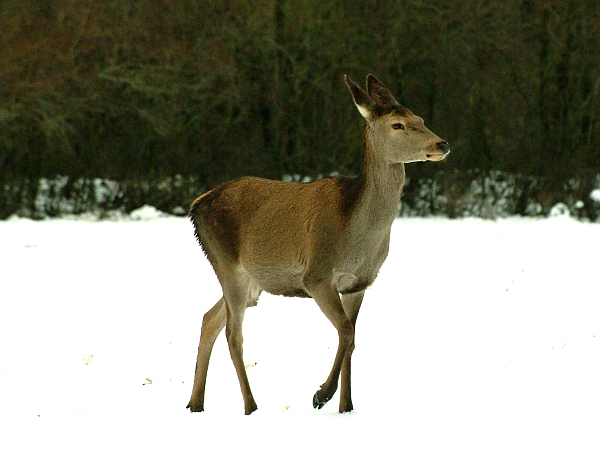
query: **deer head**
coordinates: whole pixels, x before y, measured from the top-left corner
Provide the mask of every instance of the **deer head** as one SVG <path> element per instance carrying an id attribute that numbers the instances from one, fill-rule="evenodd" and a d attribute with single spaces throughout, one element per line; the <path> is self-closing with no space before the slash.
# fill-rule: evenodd
<path id="1" fill-rule="evenodd" d="M 415 115 L 411 111 L 399 104 L 386 87 L 374 76 L 374 75 L 368 74 L 366 82 L 366 92 L 345 75 L 345 81 L 352 94 L 355 104 L 367 123 L 367 132 L 370 138 L 379 145 L 372 145 L 382 155 L 381 159 L 389 164 L 431 160 L 436 161 L 444 159 L 450 152 L 449 144 L 429 130 L 425 125 L 423 119 Z"/>

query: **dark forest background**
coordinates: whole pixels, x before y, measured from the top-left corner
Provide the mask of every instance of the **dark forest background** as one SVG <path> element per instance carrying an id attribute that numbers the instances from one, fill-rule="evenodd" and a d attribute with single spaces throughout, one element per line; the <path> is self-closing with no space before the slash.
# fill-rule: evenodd
<path id="1" fill-rule="evenodd" d="M 138 189 L 139 198 L 125 199 L 125 208 L 150 199 L 139 190 L 161 187 L 173 194 L 162 207 L 187 206 L 195 193 L 241 175 L 315 178 L 333 173 L 356 174 L 360 166 L 362 121 L 343 82 L 344 73 L 362 84 L 367 73 L 374 72 L 409 109 L 422 116 L 433 131 L 450 142 L 453 152 L 445 163 L 410 165 L 407 169 L 415 194 L 425 185 L 445 191 L 444 214 L 455 216 L 452 196 L 473 188 L 473 183 L 505 178 L 530 190 L 545 189 L 546 197 L 531 198 L 521 189 L 514 212 L 523 214 L 530 203 L 556 199 L 586 202 L 590 189 L 600 186 L 600 3 L 596 0 L 303 0 L 1 0 L 0 13 L 0 219 L 34 204 L 41 182 L 47 189 L 58 176 L 63 184 L 60 193 L 78 193 L 76 183 L 94 185 L 94 177 L 119 184 L 122 193 Z M 584 188 L 580 197 L 560 198 L 560 191 Z M 185 183 L 174 191 L 172 183 Z M 430 196 L 433 207 L 439 197 Z"/>

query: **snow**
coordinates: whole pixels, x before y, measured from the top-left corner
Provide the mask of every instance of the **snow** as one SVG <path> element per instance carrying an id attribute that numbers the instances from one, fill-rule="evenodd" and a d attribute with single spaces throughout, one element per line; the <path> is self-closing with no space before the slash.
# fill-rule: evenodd
<path id="1" fill-rule="evenodd" d="M 192 414 L 184 410 L 190 396 L 202 315 L 220 296 L 219 285 L 194 238 L 188 219 L 164 216 L 145 209 L 137 220 L 103 221 L 65 219 L 38 221 L 14 218 L 0 224 L 0 457 L 233 457 L 241 452 L 256 457 L 396 457 L 425 458 L 456 457 L 598 457 L 600 453 L 600 326 L 599 292 L 600 226 L 568 218 L 483 220 L 401 219 L 394 222 L 390 254 L 375 284 L 368 291 L 357 324 L 357 346 L 353 359 L 353 414 L 338 414 L 336 397 L 320 411 L 312 410 L 312 396 L 329 372 L 337 342 L 335 331 L 312 300 L 262 296 L 258 306 L 247 311 L 244 328 L 247 369 L 259 410 L 244 417 L 242 399 L 223 333 L 215 344 L 207 381 L 206 412 Z"/>
<path id="2" fill-rule="evenodd" d="M 594 189 L 590 194 L 590 199 L 597 203 L 600 203 L 600 189 Z"/>
<path id="3" fill-rule="evenodd" d="M 166 214 L 158 210 L 154 207 L 149 205 L 145 205 L 141 207 L 132 211 L 130 215 L 131 219 L 136 220 L 145 220 L 143 221 L 151 220 L 165 216 Z"/>
<path id="4" fill-rule="evenodd" d="M 561 202 L 559 202 L 552 207 L 549 214 L 549 217 L 558 218 L 566 218 L 570 217 L 570 213 L 567 205 Z"/>

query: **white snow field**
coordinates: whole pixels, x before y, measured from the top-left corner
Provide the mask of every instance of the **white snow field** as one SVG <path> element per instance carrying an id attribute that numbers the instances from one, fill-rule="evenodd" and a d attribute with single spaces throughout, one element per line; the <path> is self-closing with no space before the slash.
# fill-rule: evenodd
<path id="1" fill-rule="evenodd" d="M 496 458 L 599 458 L 600 450 L 600 226 L 568 218 L 484 220 L 400 219 L 394 222 L 390 255 L 374 285 L 368 291 L 357 323 L 357 346 L 353 359 L 353 413 L 339 415 L 337 396 L 320 411 L 312 409 L 312 397 L 330 370 L 337 343 L 337 333 L 312 300 L 262 296 L 257 307 L 248 310 L 244 326 L 246 363 L 259 410 L 244 417 L 242 397 L 223 333 L 215 345 L 208 376 L 205 413 L 189 413 L 185 408 L 191 391 L 202 316 L 220 297 L 220 286 L 194 238 L 190 221 L 146 211 L 120 221 L 10 219 L 0 222 L 0 458 L 87 457 L 135 458 L 176 457 L 311 457 Z"/>

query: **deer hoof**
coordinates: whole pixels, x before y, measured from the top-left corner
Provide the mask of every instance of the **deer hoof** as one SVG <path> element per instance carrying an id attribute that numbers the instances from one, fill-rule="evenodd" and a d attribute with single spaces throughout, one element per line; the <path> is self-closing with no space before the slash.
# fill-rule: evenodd
<path id="1" fill-rule="evenodd" d="M 319 391 L 318 391 L 314 394 L 313 399 L 313 407 L 320 410 L 331 398 L 332 397 L 319 397 Z"/>
<path id="2" fill-rule="evenodd" d="M 256 403 L 252 402 L 248 407 L 245 407 L 245 415 L 249 415 L 253 413 L 253 412 L 257 410 L 257 406 Z"/>
<path id="3" fill-rule="evenodd" d="M 339 411 L 341 413 L 348 413 L 353 411 L 353 406 L 351 401 L 349 404 L 340 404 Z"/>
<path id="4" fill-rule="evenodd" d="M 191 402 L 185 407 L 191 411 L 189 412 L 203 412 L 204 410 L 204 409 L 203 405 L 192 404 Z"/>

